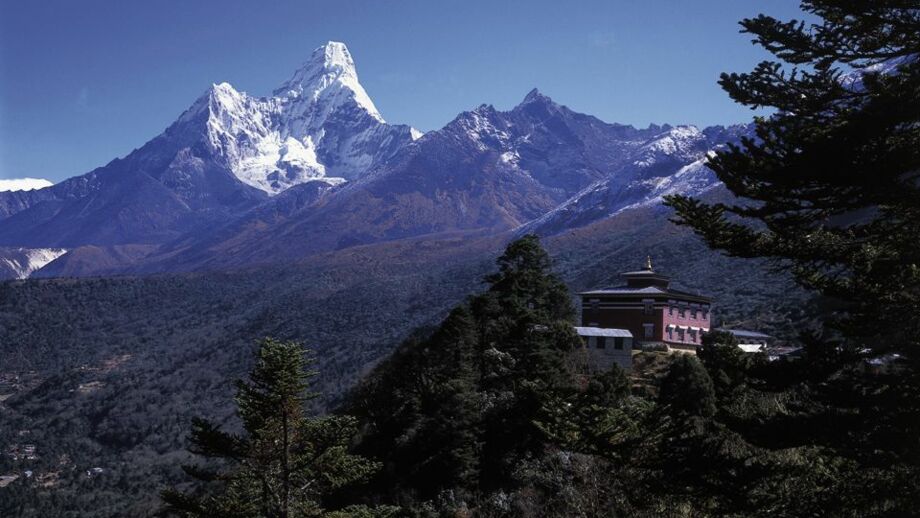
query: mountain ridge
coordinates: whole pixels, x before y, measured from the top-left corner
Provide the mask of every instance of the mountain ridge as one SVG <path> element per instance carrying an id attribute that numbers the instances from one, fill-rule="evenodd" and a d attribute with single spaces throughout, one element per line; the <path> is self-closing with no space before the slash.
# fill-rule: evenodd
<path id="1" fill-rule="evenodd" d="M 646 128 L 607 122 L 560 105 L 534 87 L 514 108 L 502 111 L 487 103 L 461 113 L 441 128 L 421 136 L 409 126 L 387 124 L 360 83 L 353 59 L 344 43 L 329 42 L 313 51 L 311 57 L 267 97 L 253 97 L 227 83 L 214 84 L 160 134 L 127 155 L 88 173 L 37 191 L 0 193 L 0 246 L 70 249 L 35 275 L 138 273 L 232 268 L 275 261 L 297 261 L 309 255 L 373 242 L 455 233 L 477 235 L 518 231 L 551 235 L 617 215 L 624 210 L 657 202 L 667 193 L 701 194 L 719 183 L 705 165 L 706 154 L 750 131 L 747 126 L 713 127 L 650 125 Z"/>

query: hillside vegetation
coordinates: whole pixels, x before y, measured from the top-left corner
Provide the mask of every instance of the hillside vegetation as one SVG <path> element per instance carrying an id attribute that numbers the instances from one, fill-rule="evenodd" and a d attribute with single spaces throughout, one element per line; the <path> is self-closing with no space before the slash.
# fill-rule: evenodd
<path id="1" fill-rule="evenodd" d="M 5 456 L 0 459 L 1 472 L 33 471 L 46 479 L 19 482 L 7 505 L 34 502 L 31 512 L 71 513 L 76 516 L 146 515 L 156 498 L 156 489 L 180 476 L 186 428 L 195 415 L 230 423 L 232 382 L 249 369 L 254 341 L 265 336 L 300 341 L 316 352 L 320 374 L 314 388 L 321 393 L 317 408 L 330 408 L 365 373 L 416 327 L 436 324 L 452 306 L 478 290 L 503 244 L 499 239 L 477 240 L 458 236 L 432 240 L 411 240 L 349 249 L 312 259 L 299 265 L 225 273 L 124 278 L 11 282 L 0 286 L 0 354 L 6 399 L 0 406 L 0 442 L 5 448 L 25 444 L 37 445 L 37 459 L 15 461 Z M 703 290 L 717 297 L 719 317 L 779 332 L 811 317 L 801 297 L 785 300 L 789 285 L 707 251 L 683 229 L 662 229 L 667 212 L 649 209 L 622 223 L 609 221 L 547 241 L 571 293 L 584 288 L 618 283 L 617 273 L 634 268 L 650 249 L 661 269 L 689 282 L 686 288 Z M 104 474 L 88 479 L 84 470 L 102 466 Z M 634 244 L 645 234 L 645 246 Z"/>

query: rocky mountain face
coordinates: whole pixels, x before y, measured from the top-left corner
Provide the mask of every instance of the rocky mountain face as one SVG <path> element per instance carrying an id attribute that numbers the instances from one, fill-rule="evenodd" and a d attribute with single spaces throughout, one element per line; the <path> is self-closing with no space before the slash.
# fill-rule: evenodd
<path id="1" fill-rule="evenodd" d="M 315 50 L 310 59 L 269 97 L 257 98 L 237 91 L 226 82 L 213 86 L 160 135 L 128 155 L 90 173 L 38 191 L 0 193 L 0 245 L 24 247 L 66 247 L 72 250 L 35 275 L 80 275 L 238 268 L 261 263 L 298 261 L 310 255 L 379 242 L 448 234 L 479 236 L 529 231 L 553 235 L 660 201 L 662 196 L 674 192 L 701 194 L 719 183 L 705 165 L 707 153 L 746 134 L 748 127 L 650 126 L 644 129 L 609 123 L 568 109 L 535 90 L 508 112 L 486 105 L 461 114 L 442 129 L 421 135 L 410 127 L 386 123 L 359 82 L 352 57 L 343 44 L 331 42 Z"/>

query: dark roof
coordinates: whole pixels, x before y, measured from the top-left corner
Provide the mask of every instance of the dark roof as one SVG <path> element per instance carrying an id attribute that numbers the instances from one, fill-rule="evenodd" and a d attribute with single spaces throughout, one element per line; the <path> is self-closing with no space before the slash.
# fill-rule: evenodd
<path id="1" fill-rule="evenodd" d="M 583 296 L 598 295 L 641 295 L 645 294 L 652 295 L 672 295 L 677 297 L 692 298 L 703 301 L 711 302 L 711 298 L 701 294 L 697 294 L 669 288 L 663 288 L 659 286 L 650 286 L 639 288 L 624 286 L 615 287 L 581 292 L 578 294 Z"/>
<path id="2" fill-rule="evenodd" d="M 735 329 L 727 329 L 721 328 L 716 331 L 721 331 L 728 332 L 737 337 L 742 338 L 772 338 L 771 336 L 766 334 L 754 331 Z"/>
<path id="3" fill-rule="evenodd" d="M 663 277 L 668 277 L 664 275 L 657 273 L 653 270 L 649 270 L 645 269 L 647 270 L 642 270 L 626 272 L 621 273 L 621 275 L 626 276 L 632 276 L 645 275 Z"/>
<path id="4" fill-rule="evenodd" d="M 579 293 L 583 295 L 590 294 L 643 294 L 647 293 L 656 294 L 663 294 L 671 291 L 655 286 L 650 286 L 639 288 L 633 288 L 624 286 L 624 287 L 607 288 L 598 290 L 593 290 Z"/>

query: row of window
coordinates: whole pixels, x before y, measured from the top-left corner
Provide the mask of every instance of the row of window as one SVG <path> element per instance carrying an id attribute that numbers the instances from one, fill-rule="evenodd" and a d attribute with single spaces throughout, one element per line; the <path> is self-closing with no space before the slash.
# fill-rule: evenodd
<path id="1" fill-rule="evenodd" d="M 609 337 L 600 336 L 596 337 L 590 337 L 595 339 L 595 348 L 600 349 L 605 349 L 609 343 L 611 344 L 615 350 L 623 350 L 624 348 L 625 339 L 622 337 Z M 586 345 L 588 345 L 589 341 L 589 337 L 583 337 Z"/>
<path id="2" fill-rule="evenodd" d="M 668 340 L 674 341 L 674 338 L 676 334 L 677 341 L 683 342 L 698 343 L 701 338 L 701 334 L 698 330 L 677 328 L 668 327 L 666 331 Z"/>
<path id="3" fill-rule="evenodd" d="M 703 308 L 689 307 L 681 306 L 669 305 L 668 310 L 669 315 L 673 316 L 676 308 L 677 309 L 679 318 L 686 318 L 687 310 L 690 310 L 690 319 L 696 319 L 700 318 L 704 319 L 708 319 L 709 308 Z"/>

